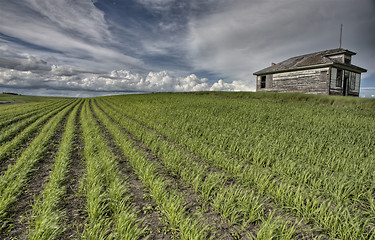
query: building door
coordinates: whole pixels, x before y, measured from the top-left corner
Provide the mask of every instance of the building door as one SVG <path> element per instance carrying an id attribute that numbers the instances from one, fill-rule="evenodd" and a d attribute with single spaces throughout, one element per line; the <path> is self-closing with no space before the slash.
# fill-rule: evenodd
<path id="1" fill-rule="evenodd" d="M 343 88 L 343 95 L 346 96 L 348 95 L 349 84 L 349 80 L 350 72 L 348 71 L 344 71 L 344 75 Z"/>

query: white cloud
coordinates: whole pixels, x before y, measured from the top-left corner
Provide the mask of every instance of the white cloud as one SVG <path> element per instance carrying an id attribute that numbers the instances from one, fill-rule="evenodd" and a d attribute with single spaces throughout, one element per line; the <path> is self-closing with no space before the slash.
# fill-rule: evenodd
<path id="1" fill-rule="evenodd" d="M 158 92 L 204 91 L 236 91 L 249 89 L 248 85 L 242 82 L 235 81 L 231 83 L 225 83 L 221 80 L 212 84 L 205 78 L 198 78 L 195 74 L 191 74 L 185 77 L 177 77 L 172 75 L 166 71 L 154 72 L 150 72 L 144 75 L 126 70 L 116 70 L 106 73 L 91 73 L 87 72 L 67 66 L 60 66 L 52 65 L 48 71 L 24 71 L 13 69 L 0 68 L 0 85 L 9 88 L 28 88 L 62 90 L 104 91 L 135 91 Z"/>
<path id="2" fill-rule="evenodd" d="M 137 0 L 135 1 L 141 4 L 148 9 L 152 10 L 153 11 L 165 11 L 170 9 L 171 3 L 172 3 L 176 0 Z"/>
<path id="3" fill-rule="evenodd" d="M 210 87 L 210 91 L 254 91 L 253 86 L 250 81 L 234 81 L 230 83 L 227 83 L 222 80 L 219 80 L 219 81 L 215 83 Z"/>
<path id="4" fill-rule="evenodd" d="M 31 8 L 41 15 L 55 26 L 59 26 L 60 28 L 74 33 L 75 36 L 79 36 L 91 42 L 95 42 L 100 44 L 106 41 L 111 41 L 112 37 L 102 11 L 98 10 L 94 5 L 92 1 L 84 0 L 77 1 L 69 0 L 59 1 L 37 0 L 29 0 L 28 2 Z"/>
<path id="5" fill-rule="evenodd" d="M 150 72 L 144 80 L 144 87 L 150 91 L 199 91 L 208 90 L 207 79 L 203 78 L 198 78 L 194 73 L 186 77 L 176 77 L 170 76 L 165 70 L 160 72 Z"/>

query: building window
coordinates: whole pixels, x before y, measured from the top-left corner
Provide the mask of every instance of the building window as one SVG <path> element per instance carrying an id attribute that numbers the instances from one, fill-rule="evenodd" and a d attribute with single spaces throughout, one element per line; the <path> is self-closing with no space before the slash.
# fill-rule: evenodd
<path id="1" fill-rule="evenodd" d="M 349 87 L 350 72 L 346 70 L 345 69 L 343 76 L 344 74 L 343 78 L 344 76 L 343 83 L 343 95 L 346 96 L 348 95 L 348 91 L 350 86 Z"/>
<path id="2" fill-rule="evenodd" d="M 356 73 L 356 89 L 358 92 L 359 85 L 360 87 L 361 74 L 360 73 Z"/>
<path id="3" fill-rule="evenodd" d="M 350 72 L 350 90 L 355 90 L 356 80 L 356 73 L 352 72 Z"/>
<path id="4" fill-rule="evenodd" d="M 343 74 L 343 70 L 339 69 L 337 69 L 336 82 L 336 87 L 342 87 L 342 80 Z"/>
<path id="5" fill-rule="evenodd" d="M 346 57 L 345 56 L 344 63 L 347 64 L 351 64 L 351 59 Z"/>
<path id="6" fill-rule="evenodd" d="M 266 76 L 261 76 L 261 80 L 260 87 L 262 88 L 266 88 Z"/>

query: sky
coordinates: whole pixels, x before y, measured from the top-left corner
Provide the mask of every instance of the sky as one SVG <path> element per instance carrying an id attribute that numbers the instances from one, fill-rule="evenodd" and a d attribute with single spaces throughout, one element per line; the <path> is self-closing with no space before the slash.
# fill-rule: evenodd
<path id="1" fill-rule="evenodd" d="M 352 58 L 352 63 L 368 70 L 362 76 L 360 97 L 375 97 L 375 0 L 174 0 L 0 0 L 0 91 L 26 94 L 82 97 L 129 93 L 169 91 L 173 92 L 188 91 L 255 91 L 255 77 L 253 73 L 278 62 L 296 56 L 339 47 L 340 24 L 343 24 L 343 34 L 342 47 L 358 53 Z"/>

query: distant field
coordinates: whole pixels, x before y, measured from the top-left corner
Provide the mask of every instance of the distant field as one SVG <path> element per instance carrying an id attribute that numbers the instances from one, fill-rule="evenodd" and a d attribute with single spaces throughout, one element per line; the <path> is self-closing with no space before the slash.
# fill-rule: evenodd
<path id="1" fill-rule="evenodd" d="M 0 94 L 0 104 L 3 103 L 17 103 L 34 102 L 51 101 L 56 100 L 60 100 L 65 98 L 57 97 L 48 97 L 32 96 L 24 95 L 6 94 Z"/>
<path id="2" fill-rule="evenodd" d="M 86 99 L 30 99 L 31 103 L 0 105 L 0 239 L 215 239 L 375 239 L 375 100 L 354 98 L 296 94 L 254 93 L 199 92 L 195 93 L 166 93 L 114 96 Z M 0 95 L 0 101 L 8 101 L 5 95 Z"/>

